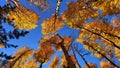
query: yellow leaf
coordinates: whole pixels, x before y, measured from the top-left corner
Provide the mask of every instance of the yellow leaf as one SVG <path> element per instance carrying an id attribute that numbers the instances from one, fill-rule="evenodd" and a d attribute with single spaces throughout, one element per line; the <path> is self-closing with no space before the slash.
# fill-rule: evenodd
<path id="1" fill-rule="evenodd" d="M 92 63 L 89 63 L 90 68 L 99 68 L 94 64 Z M 85 66 L 83 67 L 85 68 L 89 68 L 87 65 Z"/>
<path id="2" fill-rule="evenodd" d="M 23 68 L 38 68 L 38 67 L 37 63 L 31 60 L 29 60 L 29 61 L 25 63 L 22 67 Z"/>
<path id="3" fill-rule="evenodd" d="M 14 11 L 10 11 L 8 14 L 7 19 L 11 21 L 13 20 L 14 24 L 14 27 L 18 29 L 23 29 L 30 30 L 34 28 L 36 28 L 37 24 L 37 23 L 39 20 L 39 16 L 33 11 L 26 8 L 21 5 L 17 7 L 16 7 Z"/>
<path id="4" fill-rule="evenodd" d="M 41 44 L 38 50 L 35 51 L 34 56 L 36 62 L 44 63 L 44 64 L 48 62 L 54 52 L 53 48 L 52 47 L 52 46 L 44 44 Z"/>
<path id="5" fill-rule="evenodd" d="M 110 63 L 106 62 L 100 62 L 101 68 L 111 68 L 110 65 Z"/>
<path id="6" fill-rule="evenodd" d="M 55 56 L 53 60 L 49 66 L 48 68 L 59 68 L 58 65 L 59 61 L 59 57 L 57 56 Z"/>
<path id="7" fill-rule="evenodd" d="M 15 58 L 10 60 L 12 61 L 9 62 L 9 65 L 13 68 L 22 68 L 23 65 L 27 59 L 28 59 L 32 56 L 33 50 L 32 50 L 27 47 L 22 47 L 24 48 L 21 48 L 14 54 Z"/>
<path id="8" fill-rule="evenodd" d="M 62 21 L 61 17 L 56 18 L 56 22 L 55 20 L 55 16 L 57 15 L 52 15 L 52 17 L 45 20 L 43 22 L 41 25 L 42 27 L 42 34 L 47 35 L 45 34 L 50 34 L 62 28 L 64 24 Z"/>

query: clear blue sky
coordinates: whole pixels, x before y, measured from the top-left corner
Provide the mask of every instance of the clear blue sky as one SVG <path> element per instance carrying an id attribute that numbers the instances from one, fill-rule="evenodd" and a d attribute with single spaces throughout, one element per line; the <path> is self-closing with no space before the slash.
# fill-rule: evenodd
<path id="1" fill-rule="evenodd" d="M 37 8 L 39 7 L 32 6 L 27 4 L 24 0 L 20 0 L 20 2 L 28 8 L 33 10 L 38 14 L 40 15 L 40 21 L 38 23 L 38 27 L 35 29 L 31 30 L 29 34 L 28 34 L 24 37 L 22 37 L 18 40 L 14 39 L 9 41 L 9 43 L 14 44 L 20 45 L 19 46 L 19 47 L 15 49 L 13 48 L 9 48 L 5 49 L 5 48 L 0 49 L 0 52 L 3 51 L 9 55 L 13 55 L 15 51 L 19 48 L 24 46 L 24 45 L 28 46 L 32 49 L 37 49 L 37 48 L 39 45 L 39 43 L 38 43 L 41 38 L 43 35 L 41 33 L 41 24 L 43 20 L 49 17 L 53 14 L 55 13 L 56 4 L 57 0 L 49 0 L 50 6 L 48 10 L 49 11 L 42 12 Z M 78 37 L 78 32 L 75 30 L 73 30 L 69 28 L 66 26 L 60 30 L 59 31 L 61 35 L 68 35 L 66 36 L 71 35 L 75 37 L 75 38 Z M 92 56 L 85 56 L 86 60 L 89 62 L 90 62 L 97 64 L 100 68 L 99 63 L 98 59 Z M 66 2 L 71 1 L 69 0 L 63 0 L 62 4 L 61 5 L 59 14 L 60 13 L 61 13 L 68 8 L 66 6 Z M 76 55 L 79 57 L 77 57 L 79 61 L 82 66 L 82 68 L 85 64 L 83 61 L 80 57 L 81 56 Z M 8 31 L 13 29 L 11 28 L 13 27 L 11 27 L 6 24 L 4 24 L 5 27 Z M 5 4 L 5 0 L 0 0 L 0 4 L 1 6 Z M 44 65 L 43 68 L 47 68 L 47 67 L 50 63 L 52 61 L 49 61 L 49 63 Z M 58 54 L 60 56 L 62 53 L 61 52 L 58 52 L 52 56 L 56 56 L 54 55 Z M 83 48 L 81 43 L 80 45 L 79 43 L 80 48 Z"/>

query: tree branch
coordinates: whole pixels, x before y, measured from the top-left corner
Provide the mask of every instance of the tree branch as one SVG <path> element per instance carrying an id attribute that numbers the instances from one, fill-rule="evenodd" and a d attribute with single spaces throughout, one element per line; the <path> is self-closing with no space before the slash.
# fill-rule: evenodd
<path id="1" fill-rule="evenodd" d="M 120 49 L 120 47 L 117 45 L 112 41 L 99 34 L 92 31 L 83 27 L 81 27 L 77 25 L 76 25 L 78 28 L 83 29 L 96 35 L 99 36 L 109 42 L 113 44 L 112 45 L 119 49 Z"/>
<path id="2" fill-rule="evenodd" d="M 79 67 L 80 68 L 81 68 L 81 66 L 78 61 L 76 56 L 75 51 L 71 45 L 71 48 L 75 57 L 77 63 Z"/>
<path id="3" fill-rule="evenodd" d="M 118 68 L 120 67 L 118 66 L 107 57 L 99 51 L 92 46 L 93 45 L 87 45 L 90 47 L 95 51 L 102 56 L 107 60 L 113 65 Z"/>
<path id="4" fill-rule="evenodd" d="M 91 68 L 86 60 L 83 56 L 84 55 L 80 54 L 80 52 L 74 47 L 75 50 L 83 60 L 86 64 L 88 67 L 89 68 Z"/>
<path id="5" fill-rule="evenodd" d="M 76 67 L 73 63 L 73 62 L 70 57 L 67 50 L 66 49 L 63 42 L 64 42 L 64 40 L 58 33 L 57 35 L 62 41 L 60 44 L 60 46 L 64 54 L 67 61 L 68 67 L 69 68 L 76 68 Z"/>

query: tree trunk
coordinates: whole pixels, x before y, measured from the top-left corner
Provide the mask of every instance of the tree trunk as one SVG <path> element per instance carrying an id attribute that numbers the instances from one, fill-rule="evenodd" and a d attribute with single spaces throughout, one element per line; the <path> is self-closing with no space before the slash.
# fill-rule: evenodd
<path id="1" fill-rule="evenodd" d="M 89 68 L 91 68 L 86 60 L 83 56 L 84 55 L 80 54 L 80 53 L 75 47 L 75 49 L 80 56 L 88 67 Z"/>
<path id="2" fill-rule="evenodd" d="M 75 64 L 74 64 L 69 55 L 68 52 L 65 47 L 63 41 L 64 41 L 62 37 L 58 35 L 59 37 L 62 41 L 60 44 L 60 46 L 64 54 L 67 61 L 68 67 L 69 68 L 76 68 Z"/>
<path id="3" fill-rule="evenodd" d="M 42 62 L 39 67 L 40 68 L 42 68 L 43 62 Z"/>
<path id="4" fill-rule="evenodd" d="M 8 65 L 5 66 L 5 68 L 13 68 L 13 67 L 17 61 L 18 60 L 27 52 L 31 50 L 28 50 L 26 51 L 19 56 L 14 60 L 9 62 Z"/>
<path id="5" fill-rule="evenodd" d="M 71 46 L 72 50 L 74 55 L 79 68 L 81 68 L 81 66 L 78 61 L 76 56 L 74 48 Z"/>
<path id="6" fill-rule="evenodd" d="M 103 54 L 92 46 L 91 45 L 87 45 L 90 47 L 97 52 L 97 53 L 101 55 L 113 65 L 117 68 L 118 68 L 120 67 L 116 65 L 116 64 Z"/>

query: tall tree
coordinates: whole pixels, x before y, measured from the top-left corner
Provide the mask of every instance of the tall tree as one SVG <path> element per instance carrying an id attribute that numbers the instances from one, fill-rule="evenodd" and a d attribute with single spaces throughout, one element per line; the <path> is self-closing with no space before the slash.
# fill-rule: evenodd
<path id="1" fill-rule="evenodd" d="M 34 55 L 35 61 L 40 63 L 40 64 L 39 68 L 43 68 L 42 67 L 43 64 L 48 62 L 49 61 L 51 57 L 54 52 L 54 51 L 51 46 L 43 44 L 44 45 L 40 45 L 39 49 L 36 51 L 35 51 Z"/>
<path id="2" fill-rule="evenodd" d="M 3 52 L 0 53 L 0 56 L 11 60 L 5 64 L 9 64 L 5 66 L 8 68 L 17 68 L 19 65 L 19 68 L 28 67 L 39 68 L 37 67 L 42 68 L 43 64 L 47 63 L 55 52 L 60 51 L 63 53 L 61 58 L 62 60 L 61 65 L 58 65 L 60 60 L 56 56 L 53 61 L 54 62 L 51 62 L 50 68 L 52 67 L 57 68 L 59 67 L 64 68 L 72 68 L 83 67 L 77 64 L 80 64 L 78 60 L 76 55 L 79 55 L 83 59 L 86 64 L 83 68 L 98 68 L 97 64 L 92 63 L 88 63 L 82 54 L 77 49 L 77 48 L 72 47 L 73 43 L 76 42 L 82 43 L 84 49 L 88 50 L 95 56 L 99 59 L 100 59 L 100 64 L 101 68 L 107 68 L 105 67 L 111 68 L 115 67 L 119 68 L 120 66 L 120 53 L 119 55 L 120 49 L 120 0 L 82 0 L 72 1 L 67 3 L 67 8 L 63 13 L 59 14 L 60 8 L 60 7 L 64 1 L 65 0 L 57 0 L 56 3 L 56 9 L 54 9 L 55 13 L 51 14 L 51 17 L 47 18 L 42 22 L 41 27 L 42 27 L 41 32 L 43 36 L 40 40 L 39 45 L 40 45 L 37 50 L 33 50 L 28 47 L 21 48 L 13 55 L 15 56 L 9 56 Z M 7 5 L 0 7 L 0 46 L 1 48 L 5 46 L 7 48 L 12 47 L 16 48 L 18 46 L 13 44 L 8 44 L 9 39 L 19 39 L 20 36 L 25 36 L 28 32 L 29 31 L 35 28 L 36 28 L 40 16 L 32 10 L 29 9 L 24 6 L 20 3 L 20 0 L 7 0 Z M 42 10 L 46 10 L 48 7 L 48 5 L 50 5 L 48 0 L 25 0 L 28 4 L 32 5 L 37 6 Z M 66 27 L 71 28 L 71 32 L 73 30 L 79 31 L 79 37 L 75 38 L 73 37 L 75 36 L 66 36 L 67 34 L 63 36 L 58 30 L 63 30 L 62 28 Z M 3 26 L 3 21 L 8 23 L 9 25 L 13 27 L 13 31 L 7 32 L 6 31 Z M 39 67 L 36 62 L 40 63 Z M 33 56 L 33 57 L 34 58 L 30 59 L 29 58 Z M 73 53 L 72 55 L 71 51 L 72 49 Z M 119 62 L 114 62 L 114 61 L 118 61 Z M 109 18 L 112 17 L 113 19 Z M 116 58 L 116 59 L 113 58 L 117 57 Z"/>

